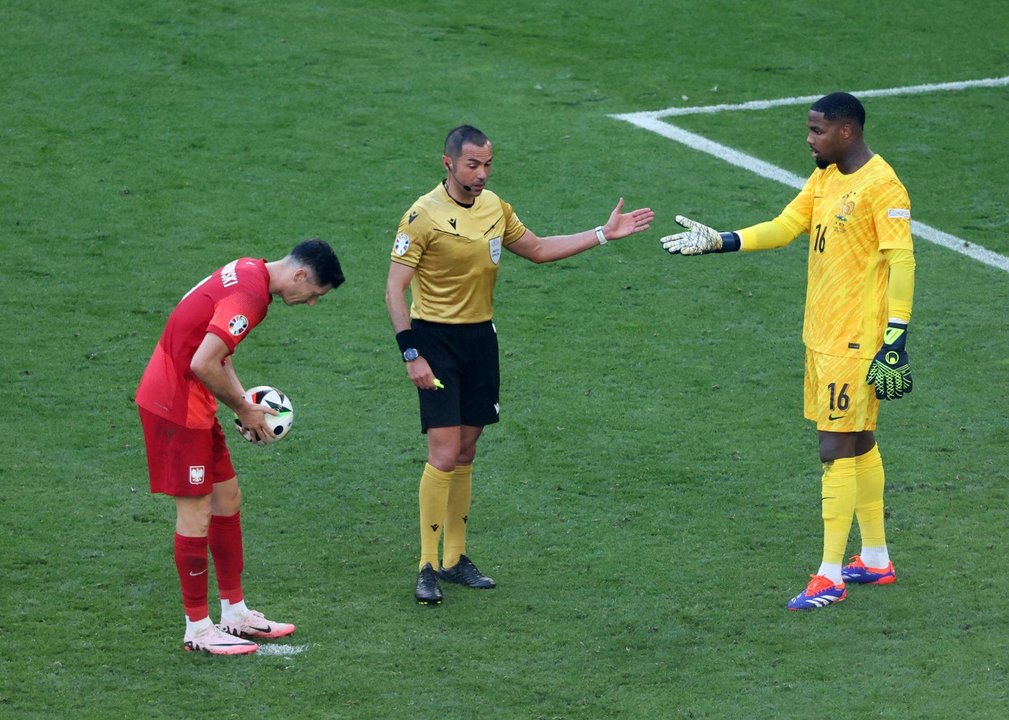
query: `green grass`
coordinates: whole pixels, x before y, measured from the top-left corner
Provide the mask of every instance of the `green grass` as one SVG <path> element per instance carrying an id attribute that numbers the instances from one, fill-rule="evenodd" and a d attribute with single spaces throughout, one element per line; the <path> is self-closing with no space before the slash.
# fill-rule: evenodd
<path id="1" fill-rule="evenodd" d="M 4 388 L 15 401 L 0 469 L 0 606 L 7 636 L 0 652 L 0 717 L 565 718 L 797 718 L 832 712 L 851 718 L 1003 718 L 1009 701 L 1005 596 L 1007 470 L 1005 273 L 919 240 L 914 320 L 909 345 L 916 380 L 913 396 L 882 409 L 879 435 L 888 473 L 888 531 L 901 582 L 892 588 L 852 588 L 849 602 L 821 613 L 794 615 L 783 607 L 820 559 L 819 480 L 815 432 L 801 417 L 804 240 L 776 253 L 682 260 L 665 257 L 656 245 L 678 211 L 733 228 L 772 217 L 794 195 L 789 189 L 608 117 L 613 113 L 1009 75 L 1003 35 L 1009 6 L 989 1 L 884 4 L 881 8 L 715 2 L 516 2 L 498 7 L 449 2 L 218 2 L 20 4 L 5 9 L 1 189 Z M 653 232 L 555 264 L 536 267 L 506 253 L 495 298 L 503 364 L 503 420 L 481 440 L 469 549 L 500 586 L 485 594 L 449 588 L 442 608 L 419 608 L 411 601 L 416 552 L 416 488 L 424 452 L 414 397 L 395 352 L 382 295 L 392 237 L 401 212 L 440 178 L 439 146 L 447 129 L 461 122 L 475 123 L 496 141 L 494 187 L 541 236 L 601 224 L 618 196 L 660 214 Z M 291 440 L 263 449 L 231 442 L 245 495 L 246 587 L 251 603 L 299 624 L 294 657 L 208 658 L 181 653 L 181 602 L 171 556 L 172 503 L 150 495 L 132 392 L 170 308 L 206 272 L 242 253 L 277 258 L 299 239 L 317 234 L 337 246 L 349 283 L 311 309 L 278 307 L 235 358 L 245 384 L 273 383 L 293 396 L 299 416 Z M 870 100 L 869 143 L 897 169 L 911 194 L 916 219 L 1008 255 L 1005 212 L 1006 88 Z M 676 123 L 804 176 L 810 169 L 801 107 L 676 119 Z"/>

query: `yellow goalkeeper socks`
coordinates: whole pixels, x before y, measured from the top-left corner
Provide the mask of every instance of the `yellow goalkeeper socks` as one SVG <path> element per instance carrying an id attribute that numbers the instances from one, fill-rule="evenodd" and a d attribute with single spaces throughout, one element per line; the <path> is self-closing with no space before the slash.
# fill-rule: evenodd
<path id="1" fill-rule="evenodd" d="M 884 495 L 885 477 L 882 459 L 877 444 L 870 451 L 855 458 L 856 476 L 856 495 L 855 510 L 862 542 L 861 557 L 863 563 L 872 568 L 886 568 L 889 564 L 890 560 L 886 544 L 884 506 Z"/>
<path id="2" fill-rule="evenodd" d="M 422 569 L 425 564 L 430 563 L 434 569 L 438 570 L 438 547 L 445 521 L 449 494 L 453 476 L 452 472 L 444 472 L 429 464 L 425 464 L 419 488 L 420 524 L 421 556 L 418 569 Z"/>
<path id="3" fill-rule="evenodd" d="M 825 575 L 837 584 L 841 582 L 840 568 L 844 559 L 856 501 L 856 474 L 854 458 L 840 458 L 823 464 L 824 472 L 822 479 L 822 515 L 824 526 L 823 557 L 819 574 Z"/>
<path id="4" fill-rule="evenodd" d="M 443 566 L 447 568 L 454 567 L 459 561 L 460 555 L 464 554 L 466 549 L 466 532 L 472 494 L 472 465 L 456 465 L 448 497 L 444 533 Z"/>

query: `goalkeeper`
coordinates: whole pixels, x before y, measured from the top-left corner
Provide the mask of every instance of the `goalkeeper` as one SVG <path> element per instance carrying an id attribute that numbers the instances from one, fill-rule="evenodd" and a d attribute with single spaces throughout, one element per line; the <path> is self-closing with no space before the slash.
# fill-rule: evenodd
<path id="1" fill-rule="evenodd" d="M 734 232 L 720 232 L 681 215 L 675 219 L 686 231 L 662 238 L 662 247 L 671 254 L 692 255 L 720 252 L 768 250 L 783 247 L 803 233 L 810 236 L 803 334 L 805 347 L 804 415 L 817 423 L 822 475 L 823 555 L 821 565 L 805 589 L 788 603 L 789 610 L 812 610 L 846 599 L 846 583 L 884 585 L 897 580 L 886 544 L 884 524 L 884 469 L 874 434 L 880 400 L 897 400 L 913 390 L 906 345 L 914 285 L 914 262 L 908 193 L 888 163 L 870 150 L 863 137 L 865 111 L 858 99 L 846 93 L 833 93 L 816 101 L 809 110 L 807 139 L 816 167 L 800 192 L 776 219 Z M 857 519 L 862 541 L 861 552 L 843 565 L 853 514 Z"/>

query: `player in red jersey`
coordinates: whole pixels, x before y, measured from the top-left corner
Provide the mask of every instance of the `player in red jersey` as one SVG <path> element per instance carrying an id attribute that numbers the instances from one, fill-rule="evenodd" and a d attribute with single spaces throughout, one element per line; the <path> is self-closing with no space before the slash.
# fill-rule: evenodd
<path id="1" fill-rule="evenodd" d="M 173 553 L 181 584 L 186 620 L 185 649 L 228 655 L 255 652 L 259 646 L 248 638 L 278 638 L 295 632 L 294 624 L 273 622 L 245 605 L 241 582 L 243 559 L 239 485 L 216 413 L 219 400 L 236 413 L 242 425 L 263 439 L 270 434 L 264 408 L 247 402 L 230 358 L 238 345 L 265 317 L 274 294 L 289 305 L 312 304 L 345 280 L 338 260 L 327 242 L 315 238 L 298 243 L 286 257 L 272 262 L 247 257 L 234 260 L 207 277 L 183 297 L 170 315 L 135 395 L 145 436 L 151 491 L 174 497 L 177 514 Z M 223 609 L 219 626 L 210 621 L 208 602 L 208 547 L 213 559 Z"/>

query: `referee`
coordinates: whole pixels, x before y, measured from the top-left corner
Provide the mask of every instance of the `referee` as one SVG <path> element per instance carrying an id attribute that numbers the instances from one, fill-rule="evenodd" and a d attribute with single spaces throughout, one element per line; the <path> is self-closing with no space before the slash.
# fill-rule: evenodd
<path id="1" fill-rule="evenodd" d="M 655 214 L 648 208 L 622 213 L 622 197 L 604 225 L 574 234 L 541 238 L 527 229 L 507 202 L 485 188 L 493 160 L 493 143 L 478 129 L 464 124 L 452 130 L 446 138 L 442 160 L 447 176 L 434 189 L 417 199 L 400 221 L 393 246 L 386 290 L 386 303 L 409 378 L 418 389 L 422 433 L 427 434 L 428 454 L 419 489 L 421 551 L 415 597 L 420 604 L 438 604 L 443 599 L 439 579 L 472 588 L 490 589 L 496 585 L 466 555 L 466 529 L 472 493 L 472 474 L 477 442 L 485 426 L 499 421 L 499 357 L 492 301 L 502 248 L 538 264 L 558 260 L 649 228 Z M 439 563 L 439 544 L 444 534 L 442 557 Z M 406 295 L 409 286 L 412 300 L 408 310 Z"/>

